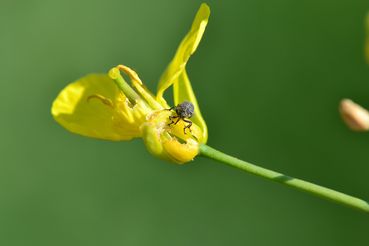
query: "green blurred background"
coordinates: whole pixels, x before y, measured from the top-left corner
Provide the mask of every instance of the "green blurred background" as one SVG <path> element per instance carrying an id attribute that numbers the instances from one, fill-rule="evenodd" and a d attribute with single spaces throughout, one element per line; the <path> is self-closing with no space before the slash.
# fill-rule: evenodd
<path id="1" fill-rule="evenodd" d="M 68 83 L 90 72 L 104 72 L 113 66 L 122 63 L 134 68 L 149 87 L 154 90 L 159 77 L 173 55 L 178 44 L 188 30 L 201 1 L 157 0 L 54 1 L 38 0 L 20 1 L 0 0 L 0 112 L 0 245 L 89 245 L 312 245 L 369 245 L 369 217 L 365 214 L 244 173 L 207 159 L 199 158 L 185 166 L 172 165 L 152 157 L 145 149 L 141 140 L 117 143 L 90 139 L 71 134 L 55 123 L 50 114 L 51 103 L 61 89 Z M 333 0 L 279 0 L 209 1 L 212 13 L 207 30 L 198 50 L 188 65 L 188 72 L 209 127 L 209 145 L 265 167 L 314 182 L 369 200 L 369 135 L 350 132 L 340 120 L 337 108 L 341 97 L 350 97 L 365 106 L 369 106 L 369 66 L 363 61 L 364 17 L 369 8 L 369 2 L 362 0 L 341 1 Z"/>

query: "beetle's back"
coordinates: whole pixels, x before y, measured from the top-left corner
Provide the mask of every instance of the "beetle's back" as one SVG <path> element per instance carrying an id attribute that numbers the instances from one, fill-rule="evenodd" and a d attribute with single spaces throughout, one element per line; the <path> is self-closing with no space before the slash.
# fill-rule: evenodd
<path id="1" fill-rule="evenodd" d="M 176 111 L 177 115 L 178 115 L 182 118 L 191 118 L 194 113 L 194 106 L 191 102 L 185 101 L 184 101 L 176 107 Z"/>

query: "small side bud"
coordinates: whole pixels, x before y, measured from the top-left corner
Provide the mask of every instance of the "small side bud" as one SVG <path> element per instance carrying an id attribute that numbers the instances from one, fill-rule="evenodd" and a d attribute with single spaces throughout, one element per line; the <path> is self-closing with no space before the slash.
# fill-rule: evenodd
<path id="1" fill-rule="evenodd" d="M 368 131 L 369 129 L 369 112 L 365 109 L 351 100 L 349 99 L 343 99 L 340 103 L 339 110 L 343 120 L 349 128 L 355 131 Z"/>

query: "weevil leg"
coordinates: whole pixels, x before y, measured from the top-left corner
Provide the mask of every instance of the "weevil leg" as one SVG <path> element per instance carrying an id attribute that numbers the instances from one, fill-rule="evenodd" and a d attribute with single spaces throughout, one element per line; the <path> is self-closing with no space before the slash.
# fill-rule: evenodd
<path id="1" fill-rule="evenodd" d="M 181 118 L 179 116 L 177 120 L 174 124 L 175 124 L 175 125 L 179 122 Z"/>
<path id="2" fill-rule="evenodd" d="M 190 132 L 192 132 L 191 127 L 193 123 L 192 122 L 192 121 L 184 119 L 182 120 L 187 123 L 188 123 L 188 125 L 184 127 L 184 134 L 186 134 L 186 129 L 188 128 Z"/>
<path id="3" fill-rule="evenodd" d="M 172 107 L 168 109 L 164 109 L 170 111 L 175 109 L 175 106 Z"/>
<path id="4" fill-rule="evenodd" d="M 170 125 L 175 123 L 176 124 L 177 123 L 179 119 L 178 118 L 177 122 L 176 122 L 172 120 L 180 117 L 177 116 L 169 116 L 169 120 L 172 121 L 167 125 L 170 126 Z"/>

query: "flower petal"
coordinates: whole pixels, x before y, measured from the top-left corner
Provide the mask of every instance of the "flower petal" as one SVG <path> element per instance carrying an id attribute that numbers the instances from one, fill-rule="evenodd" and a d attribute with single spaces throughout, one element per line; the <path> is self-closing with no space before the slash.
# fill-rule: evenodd
<path id="1" fill-rule="evenodd" d="M 186 100 L 194 104 L 195 108 L 195 115 L 193 118 L 194 123 L 198 124 L 202 128 L 204 136 L 202 141 L 206 142 L 207 138 L 207 127 L 201 115 L 198 104 L 186 72 L 185 67 L 190 57 L 195 51 L 198 46 L 206 27 L 210 13 L 210 9 L 207 4 L 202 4 L 199 9 L 194 20 L 190 31 L 181 42 L 173 59 L 162 76 L 159 82 L 157 96 L 157 100 L 161 102 L 163 105 L 167 103 L 163 97 L 163 95 L 166 89 L 173 85 L 174 93 L 174 102 L 176 105 Z"/>
<path id="2" fill-rule="evenodd" d="M 72 83 L 62 90 L 53 103 L 51 112 L 54 118 L 57 122 L 70 131 L 81 135 L 100 139 L 113 140 L 128 140 L 141 135 L 139 126 L 143 121 L 143 117 L 134 112 L 125 96 L 120 91 L 112 80 L 106 74 L 91 74 Z"/>
<path id="3" fill-rule="evenodd" d="M 159 82 L 157 96 L 159 100 L 164 100 L 163 95 L 164 91 L 168 88 L 174 83 L 176 78 L 182 73 L 185 68 L 187 62 L 191 55 L 193 54 L 197 47 L 205 30 L 208 20 L 210 13 L 210 9 L 206 4 L 202 4 L 199 9 L 194 20 L 191 28 L 189 32 L 182 41 L 178 48 L 176 53 L 173 59 L 162 76 Z"/>

